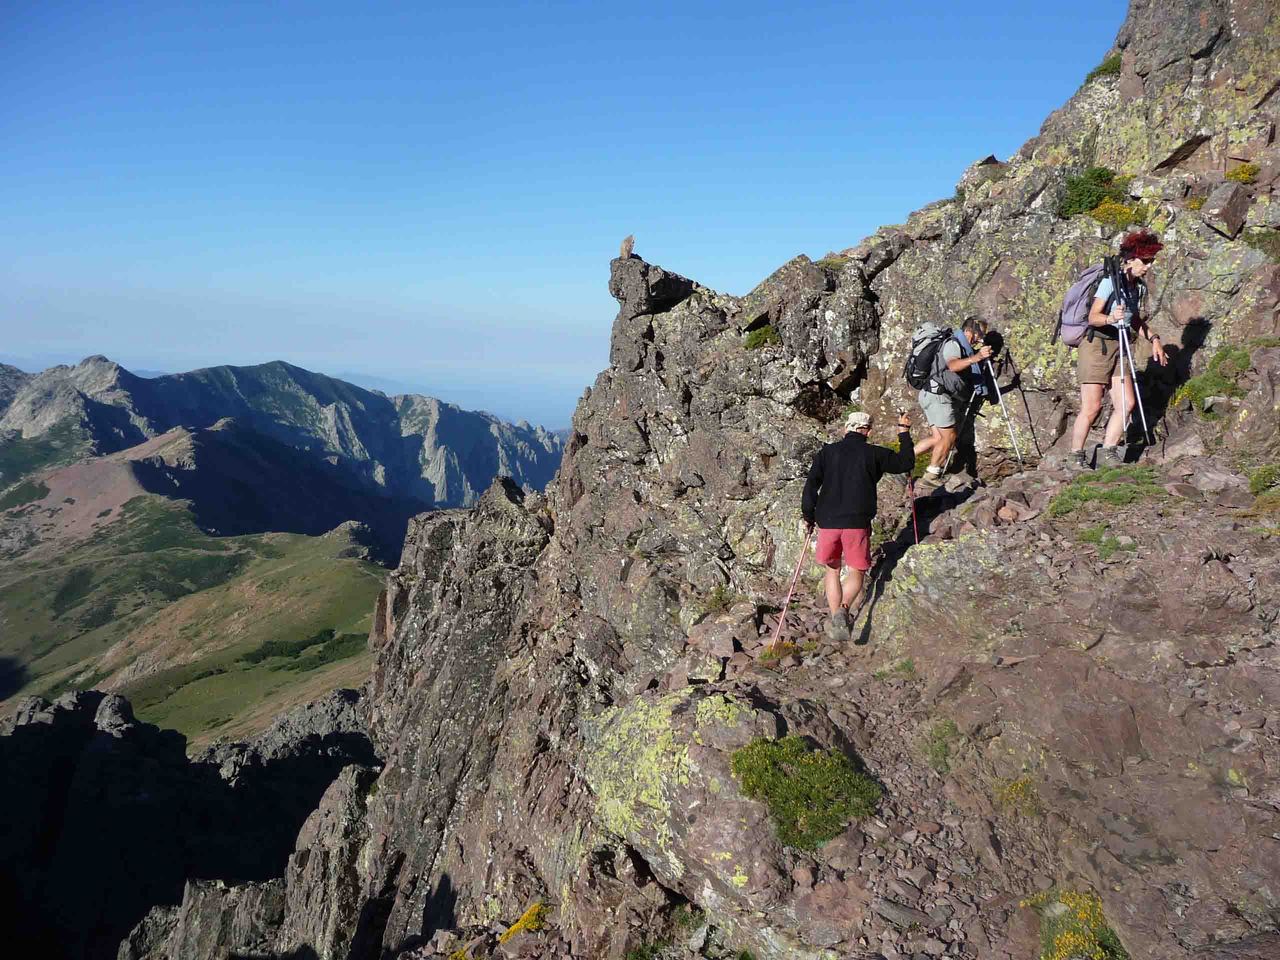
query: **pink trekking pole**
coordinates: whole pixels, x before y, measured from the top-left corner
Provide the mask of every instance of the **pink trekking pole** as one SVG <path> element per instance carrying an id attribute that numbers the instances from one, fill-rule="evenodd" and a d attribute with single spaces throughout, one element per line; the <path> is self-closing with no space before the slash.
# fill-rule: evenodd
<path id="1" fill-rule="evenodd" d="M 799 555 L 795 571 L 791 580 L 790 586 L 770 645 L 770 652 L 776 654 L 778 644 L 786 614 L 797 584 L 803 563 L 808 551 L 810 541 L 813 535 L 813 530 L 809 529 L 806 534 L 805 542 Z"/>

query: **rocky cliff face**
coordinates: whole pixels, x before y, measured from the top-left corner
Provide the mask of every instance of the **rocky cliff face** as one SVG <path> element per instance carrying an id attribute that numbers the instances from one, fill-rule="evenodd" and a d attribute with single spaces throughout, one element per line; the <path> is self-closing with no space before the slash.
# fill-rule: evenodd
<path id="1" fill-rule="evenodd" d="M 1090 81 L 1011 162 L 975 165 L 957 195 L 833 257 L 793 260 L 744 298 L 722 295 L 635 257 L 613 261 L 609 287 L 619 302 L 609 363 L 577 410 L 561 471 L 544 498 L 498 483 L 470 509 L 416 520 L 378 609 L 369 726 L 385 767 L 356 819 L 336 786 L 269 896 L 252 887 L 189 887 L 180 908 L 152 912 L 121 954 L 211 958 L 217 949 L 337 957 L 621 956 L 802 958 L 1037 957 L 1043 931 L 1076 931 L 1058 955 L 1221 960 L 1280 954 L 1280 803 L 1276 649 L 1277 531 L 1260 467 L 1276 455 L 1278 363 L 1277 280 L 1269 230 L 1280 18 L 1272 2 L 1134 2 L 1117 42 L 1119 73 Z M 1073 482 L 1046 456 L 1038 469 L 1013 475 L 999 420 L 989 414 L 976 437 L 988 486 L 919 503 L 922 543 L 916 547 L 899 485 L 883 483 L 884 542 L 858 644 L 837 648 L 820 641 L 818 582 L 806 572 L 781 659 L 761 657 L 801 543 L 796 506 L 806 467 L 850 400 L 885 414 L 906 399 L 896 374 L 916 320 L 982 309 L 1004 327 L 1024 377 L 1015 397 L 1025 450 L 1051 451 L 1071 406 L 1069 354 L 1048 344 L 1054 305 L 1072 272 L 1107 247 L 1111 231 L 1093 219 L 1056 216 L 1068 175 L 1090 162 L 1125 172 L 1170 246 L 1161 259 L 1157 323 L 1185 348 L 1168 379 L 1151 385 L 1152 408 L 1168 414 L 1139 467 Z M 748 793 L 733 760 L 741 748 L 789 735 L 875 777 L 883 796 L 825 843 L 784 845 L 771 806 Z M 1205 418 L 1170 389 L 1202 369 L 1228 384 Z M 328 889 L 336 889 L 323 931 L 306 925 Z M 1257 164 L 1250 184 L 1224 178 L 1244 157 Z"/>
<path id="2" fill-rule="evenodd" d="M 610 287 L 620 304 L 608 367 L 578 409 L 562 470 L 544 505 L 504 495 L 498 523 L 480 509 L 440 563 L 439 532 L 419 531 L 388 593 L 375 699 L 389 720 L 375 729 L 390 762 L 370 817 L 385 834 L 368 863 L 367 895 L 385 906 L 384 948 L 394 953 L 453 920 L 462 939 L 413 947 L 420 956 L 482 941 L 485 923 L 511 924 L 533 902 L 554 905 L 553 929 L 526 950 L 606 957 L 661 940 L 680 956 L 672 911 L 693 903 L 709 925 L 693 932 L 698 951 L 747 948 L 757 956 L 1034 956 L 1041 914 L 1021 903 L 1050 888 L 1077 896 L 1135 957 L 1262 956 L 1277 950 L 1275 728 L 1259 708 L 1275 694 L 1273 548 L 1242 474 L 1270 454 L 1276 429 L 1270 341 L 1277 327 L 1276 266 L 1268 253 L 1280 25 L 1270 4 L 1134 4 L 1118 39 L 1119 75 L 1091 80 L 1010 162 L 976 164 L 954 197 L 819 263 L 798 257 L 745 298 L 726 297 L 636 258 L 614 261 Z M 807 461 L 851 399 L 883 414 L 906 403 L 898 378 L 905 343 L 919 318 L 986 312 L 1002 327 L 1023 375 L 1014 410 L 1023 450 L 1049 452 L 1063 430 L 1074 392 L 1067 350 L 1049 344 L 1055 305 L 1076 271 L 1111 247 L 1117 227 L 1057 213 L 1070 176 L 1090 164 L 1133 175 L 1117 203 L 1150 220 L 1170 245 L 1160 261 L 1156 324 L 1182 352 L 1147 397 L 1163 446 L 1144 452 L 1154 473 L 1121 474 L 1086 495 L 1050 466 L 955 508 L 944 497 L 924 508 L 926 544 L 903 551 L 904 537 L 886 547 L 862 648 L 799 650 L 783 674 L 754 659 L 797 553 L 796 502 Z M 790 733 L 863 760 L 887 792 L 876 815 L 811 854 L 780 845 L 764 804 L 745 796 L 729 767 L 733 751 L 758 737 Z M 552 537 L 527 566 L 504 550 L 503 577 L 519 584 L 516 616 L 432 585 L 463 556 L 524 527 L 521 553 L 532 556 L 549 519 Z M 1244 350 L 1229 415 L 1253 432 L 1250 446 L 1171 395 L 1225 344 Z M 989 414 L 978 434 L 984 477 L 1011 468 L 1003 423 Z M 488 707 L 441 700 L 432 684 L 453 669 Z M 460 651 L 442 638 L 484 622 L 484 641 Z M 1047 893 L 1038 899 L 1050 925 L 1067 907 Z M 471 652 L 497 641 L 504 654 L 494 663 Z M 1130 511 L 1106 506 L 1128 502 L 1123 483 L 1141 487 Z M 902 489 L 884 486 L 891 517 Z"/>
<path id="3" fill-rule="evenodd" d="M 257 881 L 249 889 L 271 888 L 282 871 L 307 868 L 289 859 L 297 836 L 305 843 L 333 832 L 325 818 L 339 815 L 371 780 L 374 761 L 355 691 L 342 691 L 281 718 L 254 743 L 221 745 L 188 762 L 181 735 L 136 722 L 126 700 L 98 693 L 67 694 L 52 703 L 31 697 L 0 727 L 0 769 L 4 771 L 6 814 L 0 838 L 0 882 L 6 902 L 8 942 L 17 953 L 55 957 L 114 958 L 121 941 L 155 904 L 178 903 L 186 890 L 225 889 L 225 882 Z M 159 940 L 174 926 L 172 909 L 147 920 L 148 937 Z M 325 925 L 325 911 L 313 911 L 309 917 L 316 940 Z M 206 941 L 223 938 L 227 932 L 209 924 L 200 933 Z"/>
<path id="4" fill-rule="evenodd" d="M 8 408 L 13 398 L 30 379 L 31 375 L 15 367 L 0 363 L 0 416 Z"/>
<path id="5" fill-rule="evenodd" d="M 329 463 L 366 491 L 427 505 L 456 506 L 472 504 L 495 475 L 506 474 L 535 489 L 543 488 L 559 466 L 560 440 L 539 427 L 511 425 L 487 414 L 466 411 L 431 398 L 415 396 L 389 397 L 278 361 L 251 367 L 220 367 L 149 379 L 138 377 L 103 357 L 91 357 L 73 367 L 55 367 L 22 383 L 0 416 L 0 443 L 34 446 L 58 429 L 75 431 L 94 453 L 105 454 L 125 449 L 177 427 L 199 430 L 231 417 L 243 427 Z M 10 482 L 0 464 L 0 482 Z"/>

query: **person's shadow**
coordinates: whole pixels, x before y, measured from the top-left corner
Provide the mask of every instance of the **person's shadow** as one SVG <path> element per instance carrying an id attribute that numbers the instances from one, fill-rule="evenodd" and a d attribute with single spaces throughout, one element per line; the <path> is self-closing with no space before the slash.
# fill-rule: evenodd
<path id="1" fill-rule="evenodd" d="M 1192 366 L 1195 353 L 1204 345 L 1212 329 L 1212 324 L 1202 316 L 1192 319 L 1182 330 L 1179 345 L 1170 344 L 1165 348 L 1167 363 L 1163 366 L 1156 364 L 1152 358 L 1148 357 L 1140 376 L 1143 400 L 1149 425 L 1154 432 L 1155 425 L 1165 420 L 1170 405 L 1179 388 L 1192 378 Z M 1142 431 L 1139 418 L 1135 416 L 1131 422 L 1127 441 L 1132 439 Z"/>
<path id="2" fill-rule="evenodd" d="M 928 496 L 916 496 L 914 500 L 914 515 L 891 541 L 886 541 L 881 547 L 880 557 L 870 572 L 870 595 L 859 614 L 865 620 L 854 642 L 856 646 L 869 643 L 875 610 L 897 565 L 910 549 L 916 545 L 917 531 L 920 541 L 928 536 L 935 520 L 954 509 L 971 497 L 975 488 L 970 487 L 961 492 L 953 493 L 939 490 Z"/>

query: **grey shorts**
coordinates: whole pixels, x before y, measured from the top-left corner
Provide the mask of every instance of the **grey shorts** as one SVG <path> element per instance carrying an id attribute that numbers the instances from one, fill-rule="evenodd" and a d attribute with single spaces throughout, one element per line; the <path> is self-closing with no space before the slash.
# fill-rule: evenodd
<path id="1" fill-rule="evenodd" d="M 950 397 L 925 390 L 920 390 L 918 397 L 918 402 L 924 413 L 927 421 L 932 427 L 949 428 L 956 426 L 957 416 L 955 401 Z"/>

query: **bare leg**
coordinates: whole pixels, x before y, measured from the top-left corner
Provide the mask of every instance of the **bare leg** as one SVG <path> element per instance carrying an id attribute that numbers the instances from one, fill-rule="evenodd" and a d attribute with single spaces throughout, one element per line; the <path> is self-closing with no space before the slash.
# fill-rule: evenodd
<path id="1" fill-rule="evenodd" d="M 932 446 L 930 461 L 931 466 L 941 468 L 945 463 L 950 452 L 955 445 L 957 436 L 957 428 L 953 426 L 945 428 L 934 428 L 940 441 Z"/>
<path id="2" fill-rule="evenodd" d="M 844 584 L 842 602 L 843 606 L 851 610 L 856 610 L 855 603 L 861 596 L 865 577 L 864 571 L 851 566 Z"/>
<path id="3" fill-rule="evenodd" d="M 1127 423 L 1136 401 L 1131 378 L 1116 376 L 1112 382 L 1112 396 L 1113 410 L 1104 437 L 1104 446 L 1117 446 L 1124 436 Z"/>
<path id="4" fill-rule="evenodd" d="M 1081 409 L 1073 425 L 1071 447 L 1072 451 L 1083 450 L 1089 432 L 1101 409 L 1103 395 L 1105 388 L 1104 384 L 1085 383 L 1080 385 L 1081 397 Z"/>
<path id="5" fill-rule="evenodd" d="M 842 605 L 841 569 L 828 567 L 824 576 L 824 586 L 830 614 L 834 614 L 838 612 Z"/>
<path id="6" fill-rule="evenodd" d="M 940 442 L 941 436 L 938 427 L 931 427 L 931 435 L 920 440 L 914 446 L 914 454 L 918 455 L 934 448 L 936 444 Z"/>

